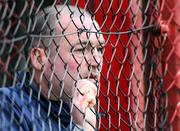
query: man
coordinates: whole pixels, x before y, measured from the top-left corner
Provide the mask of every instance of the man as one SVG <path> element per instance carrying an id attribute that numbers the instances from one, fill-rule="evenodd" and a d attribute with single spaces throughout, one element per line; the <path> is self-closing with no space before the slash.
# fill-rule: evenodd
<path id="1" fill-rule="evenodd" d="M 28 72 L 18 72 L 16 76 L 18 83 L 13 87 L 4 88 L 0 89 L 0 97 L 1 101 L 0 106 L 0 130 L 57 130 L 92 130 L 96 129 L 97 118 L 95 109 L 96 102 L 96 98 L 98 91 L 98 86 L 102 64 L 102 59 L 105 43 L 103 36 L 99 33 L 100 29 L 96 21 L 85 11 L 72 6 L 66 6 L 58 5 L 54 7 L 48 7 L 39 13 L 37 15 L 34 20 L 35 30 L 34 32 L 39 35 L 31 35 L 30 49 L 28 53 L 28 59 L 30 59 L 33 69 Z"/>

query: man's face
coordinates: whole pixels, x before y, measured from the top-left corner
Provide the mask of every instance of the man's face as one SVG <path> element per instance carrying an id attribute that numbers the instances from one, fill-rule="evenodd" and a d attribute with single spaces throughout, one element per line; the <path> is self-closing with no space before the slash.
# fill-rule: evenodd
<path id="1" fill-rule="evenodd" d="M 89 31 L 96 32 L 100 29 L 98 25 L 94 20 L 94 24 L 91 19 L 92 18 L 85 17 L 85 20 L 83 24 L 81 22 L 79 18 L 75 18 L 73 19 L 74 23 L 73 24 L 72 20 L 66 17 L 64 17 L 64 21 L 62 21 L 62 24 L 63 28 L 66 28 L 65 33 L 64 31 L 65 34 L 72 33 L 71 35 L 66 35 L 57 40 L 55 40 L 56 45 L 55 49 L 56 51 L 55 56 L 50 58 L 52 63 L 53 64 L 49 64 L 49 67 L 47 71 L 48 73 L 49 78 L 53 76 L 52 83 L 53 84 L 52 89 L 52 93 L 58 96 L 62 96 L 62 94 L 65 99 L 68 96 L 72 98 L 73 92 L 73 91 L 76 87 L 75 86 L 77 81 L 81 79 L 88 79 L 93 82 L 98 81 L 99 81 L 101 68 L 102 68 L 103 55 L 105 43 L 104 39 L 102 35 L 102 34 L 88 32 Z M 77 33 L 75 32 L 80 31 L 76 28 L 83 29 L 87 29 L 87 32 L 82 32 Z M 69 24 L 67 21 L 71 21 Z M 68 94 L 67 95 L 66 97 L 64 94 Z M 74 25 L 75 22 L 76 25 Z"/>

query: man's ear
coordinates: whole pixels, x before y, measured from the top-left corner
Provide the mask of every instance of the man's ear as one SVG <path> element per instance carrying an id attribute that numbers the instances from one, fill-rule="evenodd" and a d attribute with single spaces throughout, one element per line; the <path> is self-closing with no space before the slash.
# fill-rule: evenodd
<path id="1" fill-rule="evenodd" d="M 41 70 L 42 68 L 42 66 L 44 66 L 47 60 L 47 58 L 45 54 L 44 49 L 40 48 L 35 48 L 31 49 L 30 55 L 31 59 L 31 62 L 34 68 L 38 70 Z"/>

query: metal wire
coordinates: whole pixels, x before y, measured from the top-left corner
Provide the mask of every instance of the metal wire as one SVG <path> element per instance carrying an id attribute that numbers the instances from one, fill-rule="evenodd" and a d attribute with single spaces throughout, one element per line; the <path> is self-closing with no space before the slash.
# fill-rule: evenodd
<path id="1" fill-rule="evenodd" d="M 0 42 L 1 44 L 6 43 L 12 43 L 20 41 L 25 39 L 29 37 L 34 37 L 39 38 L 37 37 L 46 38 L 58 38 L 71 35 L 77 34 L 82 32 L 93 33 L 97 34 L 110 35 L 121 35 L 133 33 L 136 33 L 143 30 L 151 30 L 151 29 L 156 27 L 156 25 L 150 25 L 137 29 L 130 29 L 129 31 L 119 32 L 101 32 L 89 31 L 85 29 L 79 29 L 79 31 L 71 33 L 66 33 L 58 35 L 41 35 L 41 36 L 33 34 L 28 34 L 28 36 L 26 35 L 21 35 L 23 36 L 16 38 L 11 39 L 13 40 L 1 40 Z"/>
<path id="2" fill-rule="evenodd" d="M 76 108 L 85 117 L 83 112 L 74 104 L 65 105 L 63 99 L 57 96 L 62 96 L 72 102 L 72 96 L 66 92 L 66 78 L 69 78 L 76 88 L 79 79 L 88 79 L 93 77 L 92 71 L 97 71 L 101 78 L 100 81 L 96 80 L 95 85 L 98 89 L 95 107 L 90 109 L 91 115 L 95 116 L 98 124 L 94 126 L 87 119 L 83 121 L 87 123 L 95 130 L 179 130 L 179 89 L 180 75 L 179 60 L 180 56 L 179 51 L 179 31 L 180 27 L 178 14 L 180 2 L 175 0 L 170 4 L 168 0 L 103 0 L 56 0 L 52 1 L 44 0 L 30 0 L 26 1 L 22 0 L 16 0 L 12 1 L 0 0 L 0 86 L 2 90 L 15 88 L 18 93 L 12 92 L 10 98 L 7 94 L 0 90 L 0 120 L 4 120 L 9 114 L 10 122 L 3 121 L 0 125 L 0 130 L 12 128 L 14 123 L 21 130 L 28 125 L 29 130 L 36 130 L 36 125 L 38 122 L 42 130 L 60 130 L 67 127 L 67 125 L 72 126 L 73 122 L 73 108 Z M 34 83 L 33 79 L 36 79 L 36 71 L 38 67 L 33 68 L 31 51 L 34 49 L 34 54 L 38 50 L 34 47 L 42 47 L 47 58 L 48 70 L 45 63 L 41 62 L 41 74 L 39 79 L 43 81 L 47 86 L 47 99 L 52 97 L 57 99 L 58 104 L 54 101 L 45 101 L 45 106 L 40 102 L 44 100 L 43 88 L 40 83 Z M 62 31 L 58 34 L 52 26 L 62 14 L 65 9 L 68 13 L 67 22 L 63 19 L 58 21 L 58 26 Z M 96 26 L 96 23 L 92 22 L 90 26 L 95 28 L 93 31 L 86 27 L 85 20 L 86 11 L 89 12 L 90 17 L 93 21 L 96 20 L 99 25 L 99 30 Z M 92 55 L 96 51 L 103 54 L 103 67 L 96 59 L 97 55 Z M 79 36 L 78 41 L 80 49 L 73 45 L 70 37 L 75 35 Z M 66 49 L 61 46 L 64 41 L 69 48 L 71 57 L 67 54 L 61 53 Z M 82 28 L 78 28 L 76 21 L 74 19 L 75 15 L 77 10 Z M 76 66 L 77 74 L 73 74 L 71 69 L 73 65 L 70 61 L 74 61 Z M 55 78 L 61 91 L 54 91 L 54 80 Z M 90 36 L 96 37 L 95 43 L 100 45 L 96 47 L 93 46 L 91 41 Z M 45 20 L 39 24 L 34 18 L 39 15 Z M 77 29 L 70 33 L 67 30 L 72 23 Z M 93 64 L 98 65 L 97 70 L 88 58 L 91 54 L 95 60 Z M 80 34 L 86 34 L 87 42 L 83 41 Z M 101 33 L 106 40 L 102 43 L 99 39 Z M 82 67 L 83 63 L 87 66 L 87 74 L 82 73 L 86 66 Z M 39 87 L 39 90 L 31 89 L 32 84 Z M 57 69 L 63 68 L 63 73 L 59 75 Z M 63 121 L 61 113 L 65 114 L 67 121 Z M 25 113 L 28 108 L 31 115 L 31 118 Z M 49 12 L 50 10 L 54 10 L 55 17 Z M 27 124 L 23 122 L 26 118 L 30 119 Z M 19 79 L 19 72 L 25 73 Z M 84 95 L 81 90 L 77 89 L 80 94 Z M 17 111 L 12 109 L 18 109 L 19 117 L 17 117 Z M 42 60 L 37 55 L 37 57 L 38 62 Z M 60 3 L 63 8 L 57 8 Z M 72 9 L 70 5 L 74 6 L 76 10 Z M 26 102 L 21 108 L 21 103 Z M 64 106 L 69 107 L 64 111 Z M 60 63 L 57 67 L 56 62 Z M 44 27 L 42 31 L 40 27 Z M 82 53 L 82 55 L 77 54 Z"/>

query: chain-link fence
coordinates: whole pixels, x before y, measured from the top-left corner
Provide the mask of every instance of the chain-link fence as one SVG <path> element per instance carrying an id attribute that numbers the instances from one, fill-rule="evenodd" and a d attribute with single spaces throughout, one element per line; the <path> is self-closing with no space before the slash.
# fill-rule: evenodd
<path id="1" fill-rule="evenodd" d="M 180 123 L 179 121 L 180 113 L 179 109 L 180 105 L 179 98 L 180 81 L 179 72 L 179 39 L 180 21 L 178 12 L 180 8 L 180 0 L 174 0 L 171 1 L 165 0 L 84 0 L 80 1 L 76 0 L 0 0 L 0 88 L 0 96 L 1 100 L 0 105 L 0 130 L 71 130 L 75 129 L 116 130 L 171 130 L 178 131 Z"/>

